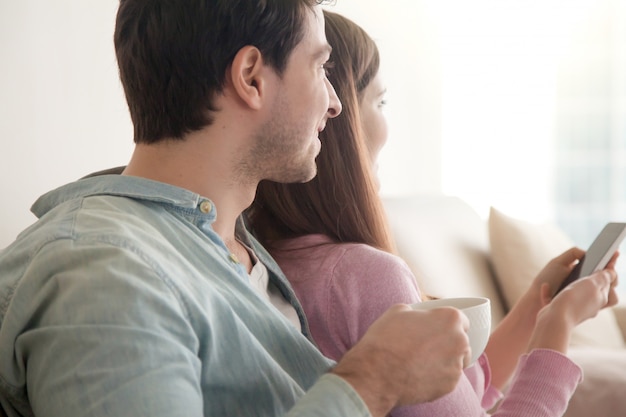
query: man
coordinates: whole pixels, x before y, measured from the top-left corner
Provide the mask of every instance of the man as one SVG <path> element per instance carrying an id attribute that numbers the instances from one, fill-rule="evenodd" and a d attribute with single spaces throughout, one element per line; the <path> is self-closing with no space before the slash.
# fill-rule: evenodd
<path id="1" fill-rule="evenodd" d="M 305 317 L 287 281 L 263 248 L 247 233 L 239 215 L 252 202 L 259 180 L 308 181 L 316 174 L 315 158 L 320 148 L 318 136 L 328 118 L 338 116 L 342 107 L 324 73 L 331 49 L 325 40 L 322 10 L 311 0 L 272 1 L 192 0 L 181 2 L 159 0 L 121 0 L 114 37 L 121 77 L 135 128 L 136 148 L 123 174 L 91 177 L 60 188 L 41 197 L 32 208 L 40 220 L 0 255 L 0 402 L 8 416 L 176 416 L 385 415 L 396 405 L 432 400 L 454 389 L 468 355 L 466 320 L 455 310 L 413 311 L 407 306 L 392 307 L 336 366 L 318 352 L 310 341 Z"/>

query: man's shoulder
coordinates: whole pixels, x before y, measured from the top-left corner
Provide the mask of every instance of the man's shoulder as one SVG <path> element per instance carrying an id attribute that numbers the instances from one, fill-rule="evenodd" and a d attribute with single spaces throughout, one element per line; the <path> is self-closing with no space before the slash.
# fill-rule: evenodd
<path id="1" fill-rule="evenodd" d="M 146 231 L 146 226 L 151 219 L 163 216 L 163 211 L 152 205 L 146 204 L 140 200 L 112 195 L 95 195 L 76 198 L 65 201 L 47 211 L 40 219 L 18 236 L 16 243 L 47 244 L 53 241 L 62 240 L 79 241 L 87 236 L 108 235 L 124 236 L 139 231 Z"/>
<path id="2" fill-rule="evenodd" d="M 201 198 L 195 193 L 171 185 L 137 177 L 127 177 L 119 175 L 105 175 L 80 180 L 60 187 L 41 196 L 33 205 L 32 211 L 40 219 L 18 237 L 18 241 L 48 242 L 60 239 L 79 240 L 89 237 L 106 236 L 121 238 L 127 236 L 137 240 L 144 238 L 151 239 L 162 234 L 164 230 L 177 229 L 170 223 L 180 221 L 184 217 L 192 219 Z"/>
<path id="3" fill-rule="evenodd" d="M 59 258 L 63 258 L 63 251 L 74 250 L 84 242 L 96 236 L 115 236 L 119 238 L 127 234 L 134 227 L 128 227 L 134 223 L 136 228 L 140 228 L 137 216 L 128 213 L 128 202 L 114 201 L 106 196 L 92 197 L 99 202 L 89 202 L 89 207 L 85 207 L 83 199 L 75 199 L 66 201 L 47 211 L 44 215 L 18 235 L 14 242 L 0 252 L 0 269 L 7 271 L 20 267 L 25 268 L 33 261 L 44 248 L 59 254 Z"/>
<path id="4" fill-rule="evenodd" d="M 105 257 L 105 248 L 117 248 L 117 256 L 125 256 L 131 253 L 146 258 L 151 254 L 157 258 L 158 251 L 173 250 L 168 233 L 174 234 L 176 227 L 172 222 L 181 220 L 157 204 L 144 200 L 115 195 L 101 194 L 96 195 L 79 196 L 62 201 L 45 212 L 36 222 L 19 234 L 15 241 L 0 252 L 0 269 L 6 272 L 5 277 L 11 275 L 18 277 L 34 265 L 40 265 L 44 259 L 46 264 L 60 262 L 78 252 L 88 253 L 91 261 L 102 253 Z M 86 264 L 86 259 L 79 264 Z"/>

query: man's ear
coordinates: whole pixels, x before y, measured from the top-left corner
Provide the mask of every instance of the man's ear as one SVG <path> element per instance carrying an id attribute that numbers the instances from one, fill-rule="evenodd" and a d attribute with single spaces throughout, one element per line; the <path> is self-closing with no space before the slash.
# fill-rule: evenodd
<path id="1" fill-rule="evenodd" d="M 250 107 L 254 109 L 259 109 L 262 105 L 263 94 L 265 93 L 266 82 L 265 77 L 267 74 L 262 55 L 258 48 L 251 46 L 245 46 L 238 51 L 234 58 L 230 67 L 230 79 L 233 89 L 240 98 L 243 101 Z"/>

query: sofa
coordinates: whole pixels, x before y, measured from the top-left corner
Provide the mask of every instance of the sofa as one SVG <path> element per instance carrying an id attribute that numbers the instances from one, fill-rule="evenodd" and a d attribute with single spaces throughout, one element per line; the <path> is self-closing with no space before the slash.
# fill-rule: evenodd
<path id="1" fill-rule="evenodd" d="M 423 293 L 438 297 L 483 296 L 491 300 L 492 322 L 495 327 L 513 304 L 522 294 L 539 271 L 548 261 L 574 244 L 559 228 L 552 224 L 537 224 L 512 217 L 492 207 L 487 218 L 483 218 L 464 201 L 456 197 L 437 194 L 384 197 L 384 204 L 399 255 L 405 260 L 414 273 Z M 626 304 L 602 310 L 596 317 L 577 326 L 567 355 L 583 369 L 583 379 L 570 402 L 565 417 L 614 416 L 626 416 Z"/>

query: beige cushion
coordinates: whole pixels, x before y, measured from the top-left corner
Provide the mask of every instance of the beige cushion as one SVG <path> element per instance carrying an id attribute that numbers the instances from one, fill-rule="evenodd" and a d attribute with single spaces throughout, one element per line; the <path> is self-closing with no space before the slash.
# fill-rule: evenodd
<path id="1" fill-rule="evenodd" d="M 509 307 L 515 303 L 526 290 L 539 271 L 553 258 L 574 245 L 572 241 L 556 226 L 551 224 L 535 224 L 510 217 L 492 207 L 489 218 L 489 236 L 492 260 L 496 275 L 506 302 Z M 600 312 L 595 318 L 588 320 L 577 327 L 572 335 L 572 345 L 617 348 L 625 348 L 624 341 L 612 310 L 608 309 Z"/>
<path id="2" fill-rule="evenodd" d="M 621 351 L 584 347 L 584 348 L 571 348 L 568 356 L 583 369 L 583 380 L 574 393 L 564 417 L 617 416 L 626 416 L 626 355 Z"/>
<path id="3" fill-rule="evenodd" d="M 405 260 L 416 276 L 419 287 L 423 293 L 439 297 L 482 296 L 491 299 L 492 315 L 492 324 L 498 323 L 504 315 L 504 311 L 488 259 L 489 244 L 486 223 L 468 204 L 459 198 L 441 195 L 413 195 L 415 196 L 388 197 L 383 200 L 389 221 L 390 227 L 398 249 L 398 254 Z"/>

